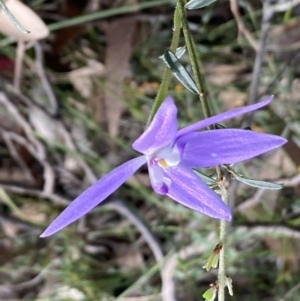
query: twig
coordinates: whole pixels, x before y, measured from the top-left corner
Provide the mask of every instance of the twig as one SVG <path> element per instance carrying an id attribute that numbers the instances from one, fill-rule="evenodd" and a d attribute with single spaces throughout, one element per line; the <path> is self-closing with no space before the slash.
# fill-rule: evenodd
<path id="1" fill-rule="evenodd" d="M 261 34 L 259 43 L 255 59 L 254 67 L 252 75 L 248 105 L 250 105 L 256 102 L 258 94 L 258 89 L 260 81 L 260 76 L 262 64 L 266 50 L 267 46 L 267 40 L 269 31 L 271 26 L 270 21 L 275 13 L 285 11 L 290 9 L 294 7 L 299 4 L 300 4 L 300 0 L 295 0 L 285 1 L 284 3 L 280 3 L 275 5 L 270 5 L 270 0 L 265 0 L 263 4 L 263 14 L 262 19 Z M 243 126 L 249 125 L 252 121 L 253 113 L 249 113 L 246 117 Z"/>
<path id="2" fill-rule="evenodd" d="M 162 268 L 162 275 L 163 283 L 161 292 L 163 301 L 175 301 L 176 299 L 175 292 L 176 294 L 176 289 L 173 277 L 174 277 L 175 272 L 178 261 L 178 259 L 186 260 L 188 258 L 196 254 L 200 254 L 206 252 L 205 244 L 198 244 L 196 245 L 191 245 L 172 255 L 165 263 Z M 211 233 L 209 240 L 215 239 L 215 235 Z"/>
<path id="3" fill-rule="evenodd" d="M 288 179 L 284 178 L 286 179 L 281 179 L 277 181 L 276 182 L 280 183 L 285 186 L 292 187 L 294 187 L 300 184 L 300 174 L 298 174 L 293 177 Z"/>
<path id="4" fill-rule="evenodd" d="M 274 237 L 287 237 L 295 239 L 300 239 L 300 231 L 296 229 L 283 225 L 258 225 L 256 224 L 252 226 L 244 225 L 246 226 L 238 226 L 234 227 L 234 232 L 237 237 L 242 237 L 246 235 L 253 236 L 266 237 L 266 235 Z"/>
<path id="5" fill-rule="evenodd" d="M 148 244 L 157 262 L 161 262 L 164 257 L 162 249 L 159 243 L 146 222 L 139 214 L 133 206 L 123 200 L 118 199 L 114 199 L 113 201 L 105 205 L 105 207 L 113 210 L 121 214 L 127 218 L 132 224 L 136 226 L 136 227 L 142 235 L 145 240 Z"/>
<path id="6" fill-rule="evenodd" d="M 55 119 L 51 116 L 45 112 L 44 111 L 42 112 L 46 114 L 53 124 L 56 124 L 56 127 L 63 137 L 66 147 L 75 152 L 77 149 L 76 145 L 71 135 L 63 123 L 56 119 Z M 82 168 L 85 173 L 87 180 L 88 184 L 93 184 L 97 179 L 96 175 L 86 162 L 79 156 L 77 156 L 78 163 Z M 13 89 L 12 92 L 23 100 L 29 108 L 29 109 L 40 110 L 41 110 L 39 107 L 34 104 L 33 103 L 30 99 L 18 91 L 17 91 Z M 7 87 L 11 88 L 10 86 Z"/>
<path id="7" fill-rule="evenodd" d="M 300 289 L 300 282 L 294 286 L 288 291 L 286 293 L 283 297 L 278 300 L 279 301 L 284 301 L 291 300 L 291 298 L 294 294 L 296 291 Z"/>
<path id="8" fill-rule="evenodd" d="M 58 107 L 57 100 L 50 84 L 45 73 L 43 62 L 43 59 L 42 50 L 39 42 L 35 42 L 34 46 L 35 52 L 35 64 L 37 72 L 38 75 L 41 81 L 41 83 L 47 96 L 49 103 L 49 109 L 47 105 L 45 107 L 46 110 L 53 115 L 57 115 Z"/>
<path id="9" fill-rule="evenodd" d="M 273 14 L 277 12 L 283 12 L 289 10 L 298 5 L 300 5 L 300 0 L 285 0 L 281 2 L 283 3 L 279 3 L 271 6 L 269 8 L 272 14 Z"/>
<path id="10" fill-rule="evenodd" d="M 44 175 L 43 173 L 44 181 L 44 185 L 43 190 L 46 193 L 50 194 L 53 192 L 55 181 L 55 175 L 53 170 L 50 164 L 46 160 L 46 152 L 44 147 L 42 143 L 34 136 L 32 127 L 27 121 L 21 114 L 18 109 L 7 97 L 3 92 L 0 92 L 0 103 L 5 106 L 8 112 L 14 117 L 16 121 L 23 129 L 28 139 L 31 143 L 31 145 L 28 145 L 28 142 L 22 137 L 14 133 L 16 139 L 19 139 L 18 143 L 25 144 L 27 148 L 36 159 L 40 162 L 44 169 Z"/>
<path id="11" fill-rule="evenodd" d="M 35 189 L 31 189 L 12 185 L 2 184 L 0 182 L 0 187 L 4 189 L 4 190 L 8 192 L 20 194 L 20 195 L 35 196 L 41 198 L 45 198 L 50 200 L 55 204 L 61 207 L 65 207 L 69 205 L 71 201 L 54 193 L 47 193 L 47 192 Z"/>
<path id="12" fill-rule="evenodd" d="M 151 301 L 158 300 L 159 298 L 159 294 L 152 294 L 152 295 L 136 297 L 126 297 L 121 300 L 123 301 Z"/>
<path id="13" fill-rule="evenodd" d="M 273 15 L 273 14 L 269 9 L 269 0 L 265 0 L 263 3 L 263 12 L 261 30 L 260 38 L 256 54 L 253 71 L 251 83 L 249 96 L 248 105 L 254 104 L 257 100 L 259 83 L 260 83 L 260 79 L 261 69 L 265 54 L 266 50 L 266 44 L 268 36 L 269 31 L 271 26 L 270 21 Z M 253 113 L 248 113 L 244 121 L 245 125 L 249 125 L 252 121 Z"/>
<path id="14" fill-rule="evenodd" d="M 288 63 L 278 72 L 277 73 L 274 79 L 269 83 L 264 92 L 263 95 L 269 94 L 273 93 L 275 86 L 280 80 L 283 76 L 285 71 L 286 71 L 288 67 L 295 66 L 295 64 L 298 60 L 300 56 L 300 52 L 298 52 L 293 56 L 292 56 Z"/>
<path id="15" fill-rule="evenodd" d="M 26 230 L 37 232 L 41 233 L 41 228 L 38 226 L 25 221 L 13 216 L 8 216 L 4 214 L 0 213 L 0 222 L 10 223 L 17 227 L 21 229 Z"/>
<path id="16" fill-rule="evenodd" d="M 237 0 L 230 0 L 230 8 L 233 15 L 236 21 L 238 27 L 239 33 L 243 34 L 249 43 L 255 51 L 258 51 L 259 47 L 257 42 L 253 37 L 252 35 L 245 26 L 241 17 L 239 11 L 237 3 Z"/>
<path id="17" fill-rule="evenodd" d="M 240 212 L 244 212 L 250 208 L 252 208 L 257 204 L 260 202 L 262 196 L 266 190 L 262 189 L 258 189 L 254 195 L 254 196 L 248 199 L 242 203 L 238 205 L 235 209 L 235 211 Z"/>
<path id="18" fill-rule="evenodd" d="M 12 140 L 15 140 L 13 135 L 14 133 L 6 131 L 1 131 L 0 129 L 0 132 L 11 155 L 17 163 L 18 163 L 25 174 L 25 176 L 29 182 L 33 182 L 35 181 L 30 170 L 27 166 L 22 158 L 16 150 L 16 149 L 13 143 L 12 144 Z M 26 144 L 25 148 L 27 146 Z"/>
<path id="19" fill-rule="evenodd" d="M 60 264 L 60 260 L 58 259 L 54 259 L 44 268 L 42 270 L 38 275 L 30 280 L 18 284 L 12 285 L 1 285 L 0 288 L 4 287 L 8 287 L 18 291 L 22 290 L 29 289 L 38 285 L 45 277 L 49 272 L 49 270 L 56 266 L 57 266 Z"/>
<path id="20" fill-rule="evenodd" d="M 23 41 L 18 41 L 17 46 L 16 56 L 15 61 L 14 76 L 14 80 L 13 84 L 14 88 L 18 91 L 20 90 L 20 82 L 22 70 L 22 66 L 25 49 L 25 42 Z"/>

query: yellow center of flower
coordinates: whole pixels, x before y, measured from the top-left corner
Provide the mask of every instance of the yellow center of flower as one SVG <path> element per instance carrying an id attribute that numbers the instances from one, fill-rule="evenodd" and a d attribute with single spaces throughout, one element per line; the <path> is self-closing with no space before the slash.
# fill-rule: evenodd
<path id="1" fill-rule="evenodd" d="M 161 159 L 158 161 L 159 165 L 160 165 L 164 168 L 167 168 L 168 166 L 167 162 L 163 159 Z"/>

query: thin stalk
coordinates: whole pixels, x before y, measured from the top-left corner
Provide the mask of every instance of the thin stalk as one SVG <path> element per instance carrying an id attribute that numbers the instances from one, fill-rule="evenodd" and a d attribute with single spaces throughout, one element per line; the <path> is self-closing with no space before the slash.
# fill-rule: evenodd
<path id="1" fill-rule="evenodd" d="M 199 92 L 199 97 L 203 112 L 205 118 L 211 117 L 207 96 L 207 91 L 205 87 L 205 80 L 203 76 L 203 72 L 200 71 L 200 68 L 203 69 L 201 60 L 195 49 L 195 44 L 192 36 L 190 32 L 187 20 L 185 8 L 185 0 L 178 0 L 177 5 L 179 4 L 180 13 L 181 17 L 183 32 L 188 51 L 192 69 Z M 216 165 L 216 171 L 218 178 L 221 178 L 221 174 L 220 167 Z M 208 129 L 212 129 L 211 125 Z"/>
<path id="2" fill-rule="evenodd" d="M 225 266 L 225 259 L 226 239 L 226 221 L 221 219 L 220 224 L 220 243 L 222 246 L 221 250 L 219 254 L 219 258 L 218 277 L 218 301 L 224 301 L 225 299 L 225 288 L 226 284 L 225 281 L 226 277 Z M 222 183 L 221 192 L 221 197 L 225 204 L 229 203 L 228 202 L 228 192 L 226 176 L 224 182 Z M 224 183 L 225 181 L 225 185 L 222 184 Z"/>
<path id="3" fill-rule="evenodd" d="M 163 76 L 157 95 L 155 99 L 148 119 L 147 126 L 149 125 L 154 116 L 156 112 L 167 95 L 169 85 L 172 73 L 171 72 L 170 68 L 166 67 Z M 171 43 L 170 50 L 175 53 L 179 43 L 180 32 L 181 26 L 181 20 L 179 12 L 179 7 L 178 3 L 177 3 L 174 14 L 173 24 L 174 24 L 173 34 Z"/>
<path id="4" fill-rule="evenodd" d="M 205 118 L 207 118 L 211 116 L 208 103 L 206 92 L 204 79 L 200 71 L 199 67 L 197 54 L 195 50 L 194 43 L 192 36 L 190 32 L 186 15 L 185 8 L 185 2 L 184 0 L 180 0 L 178 1 L 179 5 L 181 18 L 183 31 L 184 36 L 191 63 L 191 65 L 195 79 L 195 81 L 199 91 L 199 97 L 203 112 Z"/>

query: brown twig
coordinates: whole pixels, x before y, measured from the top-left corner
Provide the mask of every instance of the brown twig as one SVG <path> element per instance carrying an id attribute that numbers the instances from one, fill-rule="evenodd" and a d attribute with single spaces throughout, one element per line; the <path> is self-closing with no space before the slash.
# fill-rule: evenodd
<path id="1" fill-rule="evenodd" d="M 203 254 L 207 249 L 205 244 L 198 244 L 194 245 L 190 245 L 169 257 L 164 264 L 162 268 L 162 284 L 163 282 L 161 293 L 163 301 L 176 301 L 176 289 L 174 280 L 174 276 L 177 265 L 179 259 L 185 260 L 194 255 L 199 254 Z M 209 240 L 215 239 L 215 234 L 210 234 Z"/>
<path id="2" fill-rule="evenodd" d="M 16 56 L 15 60 L 14 75 L 14 79 L 13 84 L 14 88 L 18 91 L 20 90 L 20 83 L 22 71 L 22 66 L 25 49 L 25 42 L 23 41 L 18 41 L 17 46 Z"/>
<path id="3" fill-rule="evenodd" d="M 237 3 L 237 0 L 230 0 L 230 8 L 233 15 L 236 21 L 238 27 L 239 33 L 243 35 L 244 36 L 255 51 L 258 51 L 258 44 L 256 40 L 253 37 L 249 30 L 246 28 L 240 15 Z"/>
<path id="4" fill-rule="evenodd" d="M 37 73 L 40 79 L 42 85 L 47 96 L 49 103 L 49 107 L 47 104 L 45 107 L 46 110 L 53 115 L 57 115 L 58 107 L 57 100 L 54 93 L 52 88 L 48 80 L 44 69 L 43 58 L 42 50 L 40 45 L 38 41 L 34 43 L 35 55 L 35 64 Z"/>
<path id="5" fill-rule="evenodd" d="M 46 152 L 44 147 L 42 143 L 37 139 L 33 133 L 33 129 L 29 123 L 22 115 L 19 110 L 7 97 L 3 92 L 0 92 L 0 102 L 15 119 L 18 124 L 22 127 L 29 142 L 22 137 L 14 133 L 15 139 L 18 139 L 19 143 L 26 145 L 26 147 L 31 153 L 40 163 L 44 169 L 44 183 L 43 192 L 50 194 L 53 192 L 55 180 L 55 175 L 51 165 L 47 162 L 46 157 Z"/>
<path id="6" fill-rule="evenodd" d="M 0 187 L 4 189 L 5 191 L 18 194 L 20 195 L 33 196 L 41 198 L 45 198 L 50 200 L 56 205 L 61 207 L 65 207 L 69 205 L 71 200 L 65 198 L 54 193 L 47 193 L 47 192 L 36 189 L 31 189 L 12 185 L 2 184 L 0 182 Z"/>
<path id="7" fill-rule="evenodd" d="M 15 139 L 15 133 L 6 131 L 1 131 L 0 129 L 0 132 L 7 147 L 10 153 L 13 158 L 19 165 L 23 171 L 28 181 L 32 183 L 35 181 L 33 176 L 30 170 L 22 158 L 17 151 L 12 141 L 14 140 L 16 141 L 19 139 Z M 25 142 L 25 147 L 27 147 L 27 145 Z"/>
<path id="8" fill-rule="evenodd" d="M 113 210 L 126 217 L 138 230 L 140 232 L 152 251 L 153 254 L 157 262 L 160 263 L 164 257 L 162 249 L 154 234 L 152 232 L 149 226 L 145 221 L 139 214 L 136 209 L 129 204 L 126 200 L 115 199 L 112 201 L 105 205 L 105 207 Z"/>
<path id="9" fill-rule="evenodd" d="M 252 226 L 248 225 L 241 225 L 234 227 L 234 232 L 238 237 L 242 237 L 245 235 L 253 236 L 266 237 L 266 235 L 271 237 L 287 237 L 295 239 L 300 239 L 300 231 L 297 229 L 292 228 L 284 225 L 278 225 L 274 224 L 270 225 L 258 225 L 256 224 Z"/>
<path id="10" fill-rule="evenodd" d="M 270 8 L 269 8 L 272 14 L 276 13 L 277 12 L 284 12 L 291 9 L 296 6 L 299 5 L 300 5 L 300 0 L 284 0 L 280 3 L 270 6 Z"/>
<path id="11" fill-rule="evenodd" d="M 291 300 L 291 298 L 294 294 L 296 291 L 300 290 L 300 282 L 299 282 L 289 290 L 287 291 L 283 297 L 278 300 L 279 301 L 286 301 Z"/>
<path id="12" fill-rule="evenodd" d="M 77 152 L 78 151 L 75 143 L 70 133 L 62 122 L 54 118 L 45 112 L 43 111 L 44 115 L 45 113 L 49 119 L 51 123 L 56 125 L 58 132 L 63 136 L 64 142 L 67 148 L 73 152 Z M 97 179 L 96 175 L 86 162 L 83 160 L 81 156 L 76 156 L 78 163 L 82 168 L 85 173 L 88 184 L 89 185 L 93 184 Z M 12 90 L 13 93 L 19 97 L 25 102 L 29 109 L 37 111 L 39 111 L 42 109 L 37 106 L 27 97 L 18 91 L 14 90 Z M 31 125 L 30 128 L 32 128 Z"/>
<path id="13" fill-rule="evenodd" d="M 1 285 L 0 288 L 8 287 L 18 291 L 32 288 L 36 286 L 44 280 L 50 269 L 52 269 L 60 264 L 60 260 L 58 259 L 54 259 L 44 268 L 42 270 L 38 275 L 33 278 L 29 280 L 18 284 L 10 285 L 4 284 L 6 285 Z"/>
<path id="14" fill-rule="evenodd" d="M 260 84 L 260 79 L 261 69 L 266 51 L 266 47 L 269 31 L 271 26 L 270 21 L 273 15 L 270 9 L 269 0 L 265 0 L 263 3 L 263 12 L 261 30 L 260 38 L 256 52 L 253 71 L 252 74 L 252 78 L 250 87 L 250 91 L 248 101 L 248 105 L 254 104 L 257 100 L 259 84 Z M 253 113 L 249 113 L 246 117 L 243 126 L 247 126 L 252 122 Z"/>

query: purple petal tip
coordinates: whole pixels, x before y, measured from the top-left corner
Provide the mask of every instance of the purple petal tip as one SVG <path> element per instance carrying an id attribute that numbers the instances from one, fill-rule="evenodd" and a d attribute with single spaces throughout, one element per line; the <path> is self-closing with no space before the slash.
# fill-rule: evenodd
<path id="1" fill-rule="evenodd" d="M 230 211 L 229 212 L 224 218 L 224 220 L 229 221 L 233 220 L 232 219 L 232 215 Z"/>
<path id="2" fill-rule="evenodd" d="M 58 232 L 58 230 L 56 231 L 51 230 L 53 231 L 49 231 L 47 228 L 40 236 L 40 238 L 45 238 L 50 236 L 57 232 Z"/>

